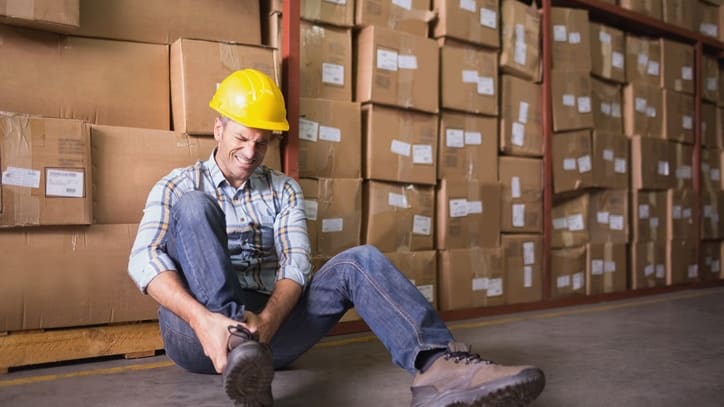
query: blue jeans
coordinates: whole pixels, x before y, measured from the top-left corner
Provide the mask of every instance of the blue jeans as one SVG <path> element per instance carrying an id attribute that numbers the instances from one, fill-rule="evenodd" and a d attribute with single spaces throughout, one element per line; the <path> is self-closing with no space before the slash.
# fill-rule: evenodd
<path id="1" fill-rule="evenodd" d="M 353 307 L 391 354 L 394 363 L 414 374 L 417 354 L 421 351 L 445 348 L 453 338 L 442 320 L 414 285 L 373 246 L 366 245 L 343 251 L 328 261 L 316 272 L 295 307 L 270 342 L 276 369 L 285 368 L 316 343 L 336 324 L 346 311 Z M 225 227 L 225 217 L 215 199 L 202 192 L 187 192 L 172 209 L 167 242 L 167 252 L 175 261 L 190 293 L 210 311 L 221 313 L 233 319 L 241 320 L 245 309 L 259 313 L 267 302 L 268 295 L 242 288 L 234 274 L 229 257 Z M 206 356 L 192 328 L 183 320 L 162 306 L 159 310 L 159 321 L 166 353 L 176 364 L 190 371 L 202 373 L 214 373 L 213 364 Z"/>

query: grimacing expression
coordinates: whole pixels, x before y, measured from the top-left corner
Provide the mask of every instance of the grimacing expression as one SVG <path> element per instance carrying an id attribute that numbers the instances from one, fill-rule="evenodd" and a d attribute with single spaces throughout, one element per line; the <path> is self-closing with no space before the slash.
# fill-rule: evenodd
<path id="1" fill-rule="evenodd" d="M 270 131 L 246 127 L 232 120 L 225 118 L 216 118 L 214 126 L 214 136 L 218 145 L 215 157 L 217 164 L 227 180 L 234 188 L 239 188 L 262 162 L 265 156 L 272 135 Z"/>

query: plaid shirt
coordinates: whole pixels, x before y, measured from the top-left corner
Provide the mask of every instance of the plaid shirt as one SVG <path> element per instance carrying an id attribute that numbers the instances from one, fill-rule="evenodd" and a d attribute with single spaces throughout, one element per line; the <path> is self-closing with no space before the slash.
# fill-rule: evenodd
<path id="1" fill-rule="evenodd" d="M 226 216 L 226 224 L 231 262 L 242 287 L 267 293 L 271 292 L 277 280 L 287 278 L 305 286 L 311 274 L 310 251 L 301 189 L 295 179 L 261 165 L 240 188 L 236 189 L 230 185 L 215 162 L 214 150 L 207 161 L 200 161 L 189 167 L 176 169 L 156 183 L 149 194 L 134 245 L 130 255 L 128 272 L 138 287 L 145 293 L 148 285 L 155 276 L 166 270 L 177 270 L 174 262 L 165 251 L 165 242 L 169 224 L 170 209 L 186 191 L 200 190 L 215 197 Z"/>

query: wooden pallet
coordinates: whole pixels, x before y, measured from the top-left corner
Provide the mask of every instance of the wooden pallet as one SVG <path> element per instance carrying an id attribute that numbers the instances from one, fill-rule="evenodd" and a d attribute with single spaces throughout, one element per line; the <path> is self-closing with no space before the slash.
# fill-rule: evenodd
<path id="1" fill-rule="evenodd" d="M 0 333 L 0 373 L 8 373 L 8 368 L 105 356 L 123 355 L 127 358 L 145 357 L 154 355 L 156 350 L 161 350 L 163 346 L 157 321 L 135 323 L 76 328 Z"/>

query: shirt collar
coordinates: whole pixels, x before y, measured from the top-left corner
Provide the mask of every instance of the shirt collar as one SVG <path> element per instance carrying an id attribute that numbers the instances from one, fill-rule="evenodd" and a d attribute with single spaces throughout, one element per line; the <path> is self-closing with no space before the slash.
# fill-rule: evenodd
<path id="1" fill-rule="evenodd" d="M 226 187 L 234 189 L 228 182 L 216 162 L 214 158 L 217 148 L 214 148 L 211 153 L 209 158 L 205 163 L 205 165 L 213 182 L 215 187 L 220 188 Z M 263 185 L 266 183 L 263 174 L 264 168 L 263 164 L 254 170 L 250 178 L 239 187 L 237 191 L 243 190 L 247 186 L 253 189 L 263 189 Z"/>

